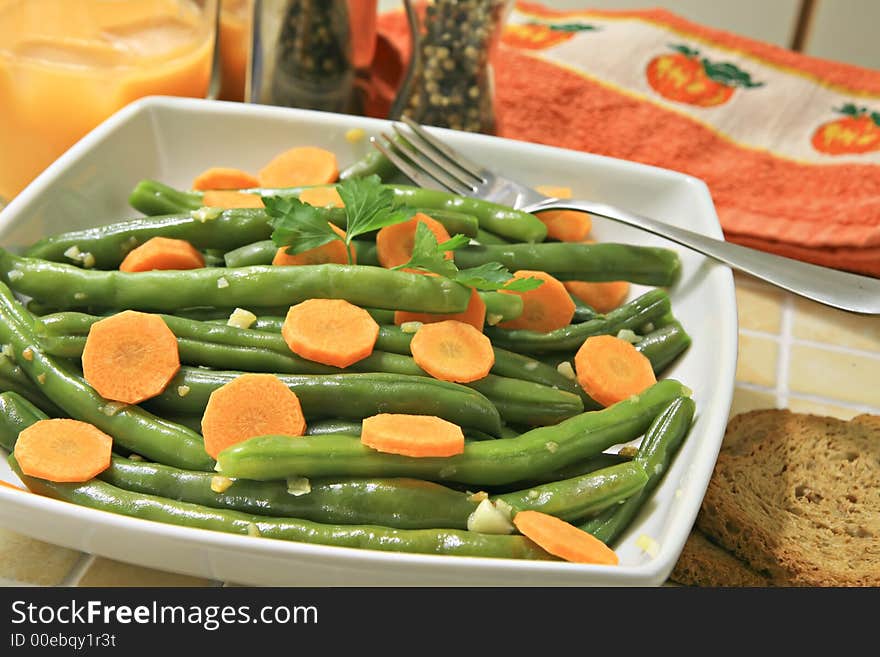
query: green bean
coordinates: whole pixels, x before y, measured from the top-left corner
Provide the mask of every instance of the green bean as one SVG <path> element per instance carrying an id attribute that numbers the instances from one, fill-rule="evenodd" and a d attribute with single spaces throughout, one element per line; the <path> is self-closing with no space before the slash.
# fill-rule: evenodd
<path id="1" fill-rule="evenodd" d="M 178 190 L 155 180 L 146 179 L 140 181 L 134 188 L 129 197 L 129 204 L 135 209 L 149 216 L 182 213 L 187 213 L 202 207 L 202 194 L 197 192 L 187 192 Z"/>
<path id="2" fill-rule="evenodd" d="M 7 391 L 0 394 L 0 447 L 11 453 L 21 432 L 36 422 L 47 419 L 49 416 L 36 406 L 15 392 Z"/>
<path id="3" fill-rule="evenodd" d="M 42 239 L 26 250 L 25 256 L 59 262 L 73 262 L 65 254 L 73 247 L 82 253 L 90 253 L 95 259 L 94 267 L 98 269 L 116 269 L 129 251 L 154 237 L 162 237 L 185 240 L 200 250 L 218 249 L 224 252 L 267 238 L 271 233 L 265 212 L 261 210 L 243 209 L 225 210 L 212 221 L 200 221 L 194 218 L 189 213 L 137 218 L 117 223 L 53 235 Z"/>
<path id="4" fill-rule="evenodd" d="M 620 505 L 608 509 L 582 526 L 583 530 L 587 531 L 606 543 L 614 543 L 628 526 L 662 479 L 676 453 L 690 429 L 695 410 L 694 402 L 690 398 L 681 397 L 672 401 L 654 421 L 646 433 L 638 451 L 635 461 L 643 466 L 648 475 L 648 479 L 643 489 Z"/>
<path id="5" fill-rule="evenodd" d="M 0 354 L 0 391 L 16 393 L 46 413 L 54 417 L 65 417 L 65 413 L 47 398 L 34 382 L 10 359 Z"/>
<path id="6" fill-rule="evenodd" d="M 271 264 L 277 252 L 278 248 L 272 240 L 270 239 L 256 242 L 239 247 L 224 254 L 224 262 L 227 267 L 244 267 L 258 265 L 267 265 Z"/>
<path id="7" fill-rule="evenodd" d="M 307 418 L 338 417 L 352 419 L 360 419 L 380 413 L 403 413 L 433 415 L 446 419 L 463 427 L 471 427 L 495 435 L 499 435 L 501 422 L 498 412 L 491 402 L 475 390 L 459 385 L 429 378 L 379 373 L 350 373 L 333 375 L 280 375 L 280 380 L 296 393 Z M 240 376 L 242 372 L 221 372 L 183 366 L 163 393 L 144 403 L 145 407 L 164 413 L 180 415 L 199 415 L 204 412 L 211 392 Z M 182 398 L 178 392 L 180 386 L 189 391 Z"/>
<path id="8" fill-rule="evenodd" d="M 534 215 L 483 200 L 465 197 L 441 191 L 402 185 L 388 185 L 394 191 L 397 199 L 409 206 L 426 208 L 430 210 L 449 210 L 471 215 L 477 218 L 480 228 L 490 231 L 502 237 L 524 242 L 538 242 L 546 239 L 547 227 Z"/>
<path id="9" fill-rule="evenodd" d="M 376 350 L 369 356 L 342 370 L 301 358 L 292 352 L 280 334 L 199 322 L 162 314 L 165 322 L 178 338 L 179 354 L 182 362 L 214 368 L 292 374 L 324 374 L 352 372 L 380 372 L 423 377 L 427 375 L 408 354 L 412 336 L 396 327 L 381 327 Z M 466 384 L 484 395 L 494 403 L 506 422 L 529 425 L 550 424 L 583 411 L 579 388 L 553 368 L 537 361 L 505 350 L 496 349 L 493 373 L 483 379 Z M 80 358 L 85 345 L 85 335 L 98 317 L 76 313 L 61 313 L 41 318 L 43 328 L 39 343 L 48 354 L 69 358 Z"/>
<path id="10" fill-rule="evenodd" d="M 512 294 L 503 294 L 499 292 L 482 291 L 478 292 L 486 307 L 486 322 L 491 326 L 503 321 L 509 321 L 517 318 L 521 316 L 523 309 L 523 300 L 520 295 Z"/>
<path id="11" fill-rule="evenodd" d="M 642 353 L 651 361 L 655 374 L 660 374 L 684 351 L 691 345 L 691 339 L 680 323 L 676 320 L 644 336 L 635 346 Z"/>
<path id="12" fill-rule="evenodd" d="M 591 307 L 574 295 L 570 295 L 570 296 L 575 304 L 575 312 L 571 323 L 580 323 L 597 318 L 599 315 L 596 310 Z"/>
<path id="13" fill-rule="evenodd" d="M 495 345 L 515 351 L 536 354 L 544 354 L 550 352 L 571 352 L 577 350 L 587 338 L 593 335 L 606 334 L 615 335 L 622 329 L 634 329 L 661 316 L 670 310 L 670 299 L 663 289 L 654 289 L 606 314 L 585 322 L 571 325 L 546 333 L 541 333 L 522 329 L 508 330 L 488 327 L 485 332 Z"/>
<path id="14" fill-rule="evenodd" d="M 141 493 L 133 493 L 99 480 L 78 484 L 55 483 L 23 475 L 14 457 L 9 456 L 9 464 L 32 492 L 96 509 L 133 517 L 189 527 L 307 543 L 362 548 L 395 552 L 526 559 L 550 559 L 554 558 L 524 537 L 483 534 L 469 531 L 425 529 L 417 530 L 395 529 L 372 525 L 338 525 L 317 523 L 310 521 L 248 514 L 237 511 L 216 509 Z"/>
<path id="15" fill-rule="evenodd" d="M 394 176 L 398 171 L 392 162 L 385 157 L 382 153 L 375 149 L 370 149 L 364 156 L 341 171 L 339 175 L 340 180 L 345 180 L 353 178 L 362 178 L 377 175 L 382 181 L 386 182 Z"/>
<path id="16" fill-rule="evenodd" d="M 510 241 L 483 229 L 479 229 L 475 238 L 477 242 L 483 245 L 499 245 L 510 244 Z"/>
<path id="17" fill-rule="evenodd" d="M 299 438 L 295 441 L 277 436 L 256 437 L 228 448 L 219 455 L 219 467 L 224 475 L 259 480 L 281 479 L 290 476 L 409 476 L 426 479 L 490 486 L 531 479 L 599 453 L 612 446 L 633 440 L 644 432 L 658 413 L 674 398 L 686 394 L 686 388 L 675 380 L 664 379 L 642 393 L 603 410 L 580 414 L 553 426 L 534 429 L 515 438 L 468 443 L 462 454 L 444 458 L 415 458 L 378 452 L 364 445 L 358 437 L 341 435 Z"/>
<path id="18" fill-rule="evenodd" d="M 206 454 L 201 436 L 190 430 L 154 416 L 137 406 L 125 406 L 118 408 L 102 398 L 81 378 L 47 355 L 38 347 L 34 329 L 38 321 L 26 312 L 5 284 L 0 283 L 0 343 L 8 343 L 17 355 L 17 362 L 32 381 L 37 382 L 42 393 L 69 416 L 92 424 L 113 437 L 115 443 L 154 460 L 191 469 L 210 470 L 214 465 L 213 460 Z"/>
<path id="19" fill-rule="evenodd" d="M 623 280 L 646 285 L 663 286 L 673 285 L 680 274 L 680 261 L 676 252 L 666 248 L 610 243 L 583 244 L 579 243 L 551 243 L 536 244 L 472 245 L 457 250 L 454 254 L 455 263 L 461 268 L 474 267 L 495 261 L 501 263 L 511 270 L 538 270 L 548 272 L 560 280 L 613 281 Z"/>
<path id="20" fill-rule="evenodd" d="M 157 271 L 134 273 L 83 270 L 69 265 L 18 257 L 0 248 L 0 272 L 16 291 L 65 309 L 90 305 L 148 311 L 172 311 L 178 308 L 205 306 L 248 307 L 257 298 L 262 306 L 290 305 L 312 298 L 330 298 L 345 299 L 357 305 L 424 312 L 449 313 L 463 312 L 469 303 L 470 289 L 443 277 L 429 277 L 375 267 L 336 265 L 316 265 L 292 267 L 255 266 L 231 269 L 209 268 L 188 271 L 184 274 L 178 271 Z"/>

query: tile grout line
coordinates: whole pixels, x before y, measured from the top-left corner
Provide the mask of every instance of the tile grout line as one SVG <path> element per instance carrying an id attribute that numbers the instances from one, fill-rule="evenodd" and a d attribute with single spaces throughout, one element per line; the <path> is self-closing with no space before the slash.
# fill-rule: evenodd
<path id="1" fill-rule="evenodd" d="M 866 358 L 877 359 L 879 355 L 877 351 L 853 347 L 797 337 L 789 334 L 789 343 L 793 345 L 799 345 Z M 743 336 L 765 339 L 781 343 L 783 339 L 781 335 L 760 330 L 740 327 L 739 331 Z"/>
<path id="2" fill-rule="evenodd" d="M 73 587 L 78 586 L 79 582 L 96 559 L 94 555 L 84 553 L 77 562 L 71 569 L 59 586 L 64 587 Z"/>
<path id="3" fill-rule="evenodd" d="M 788 408 L 788 381 L 790 369 L 791 345 L 793 318 L 793 310 L 794 304 L 792 295 L 786 294 L 783 298 L 779 340 L 779 351 L 777 361 L 776 401 L 779 408 Z"/>
<path id="4" fill-rule="evenodd" d="M 880 406 L 875 406 L 867 405 L 862 403 L 836 399 L 806 393 L 788 392 L 789 399 L 801 400 L 809 402 L 836 406 L 865 413 L 876 414 L 880 413 Z"/>

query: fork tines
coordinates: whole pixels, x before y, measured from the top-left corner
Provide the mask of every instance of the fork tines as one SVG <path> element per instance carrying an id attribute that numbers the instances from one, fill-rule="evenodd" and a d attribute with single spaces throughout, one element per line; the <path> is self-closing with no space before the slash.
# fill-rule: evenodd
<path id="1" fill-rule="evenodd" d="M 408 177 L 419 186 L 433 188 L 441 187 L 460 195 L 474 194 L 478 191 L 478 187 L 487 183 L 487 171 L 460 153 L 437 139 L 417 123 L 406 117 L 402 118 L 410 130 L 403 129 L 398 123 L 393 125 L 394 135 L 390 136 L 386 133 L 381 133 L 381 139 L 375 137 L 371 139 L 372 144 Z"/>

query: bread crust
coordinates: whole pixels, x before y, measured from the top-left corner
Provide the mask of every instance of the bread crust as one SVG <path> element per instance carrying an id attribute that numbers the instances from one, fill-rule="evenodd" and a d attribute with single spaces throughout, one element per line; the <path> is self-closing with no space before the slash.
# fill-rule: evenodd
<path id="1" fill-rule="evenodd" d="M 765 587 L 770 585 L 770 579 L 754 571 L 741 561 L 712 542 L 699 530 L 693 529 L 670 576 L 671 581 L 688 586 L 711 587 Z"/>

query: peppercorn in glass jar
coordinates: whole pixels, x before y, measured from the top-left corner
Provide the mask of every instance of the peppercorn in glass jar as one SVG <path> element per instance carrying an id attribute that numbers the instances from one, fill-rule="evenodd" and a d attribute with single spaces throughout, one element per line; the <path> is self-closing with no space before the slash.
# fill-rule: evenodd
<path id="1" fill-rule="evenodd" d="M 414 45 L 407 75 L 392 107 L 391 118 L 396 120 L 405 115 L 422 124 L 475 132 L 495 133 L 494 91 L 492 59 L 509 5 L 509 0 L 430 0 L 425 4 L 404 0 Z"/>

